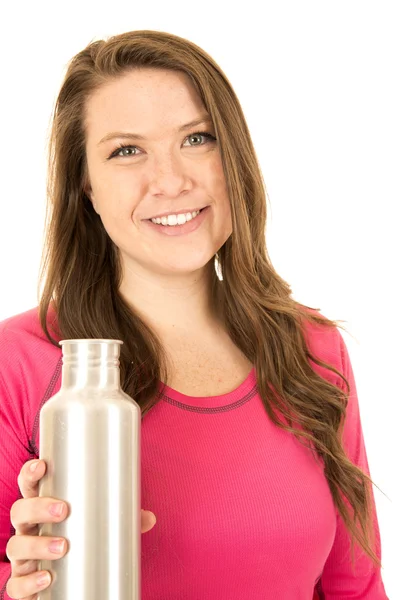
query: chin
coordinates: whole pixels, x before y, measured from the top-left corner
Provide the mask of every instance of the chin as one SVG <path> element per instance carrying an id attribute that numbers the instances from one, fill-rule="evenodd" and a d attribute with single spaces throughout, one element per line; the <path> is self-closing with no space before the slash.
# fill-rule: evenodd
<path id="1" fill-rule="evenodd" d="M 189 256 L 185 261 L 181 256 L 176 258 L 176 260 L 170 259 L 167 261 L 164 260 L 159 266 L 163 270 L 164 274 L 179 274 L 183 275 L 193 273 L 200 273 L 210 268 L 214 268 L 214 261 L 215 253 L 205 259 L 199 260 L 188 260 Z"/>

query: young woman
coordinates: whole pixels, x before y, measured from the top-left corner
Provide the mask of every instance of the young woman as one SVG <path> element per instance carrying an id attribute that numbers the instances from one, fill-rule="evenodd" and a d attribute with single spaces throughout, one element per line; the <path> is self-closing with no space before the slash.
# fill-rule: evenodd
<path id="1" fill-rule="evenodd" d="M 37 524 L 68 518 L 65 503 L 60 514 L 49 511 L 54 499 L 37 497 L 38 483 L 47 466 L 40 460 L 33 475 L 28 468 L 38 459 L 38 415 L 42 406 L 60 387 L 61 339 L 98 338 L 121 339 L 121 380 L 124 391 L 133 397 L 142 409 L 142 507 L 142 584 L 142 600 L 188 598 L 312 600 L 387 599 L 382 580 L 380 537 L 352 367 L 338 323 L 292 299 L 290 286 L 274 271 L 265 246 L 266 193 L 257 158 L 240 104 L 226 76 L 209 55 L 189 41 L 170 34 L 146 30 L 130 32 L 90 44 L 71 60 L 55 106 L 49 164 L 49 219 L 42 274 L 45 281 L 38 307 L 3 321 L 0 328 L 0 435 L 2 447 L 0 466 L 0 598 L 32 598 L 51 581 L 38 576 L 37 560 L 61 558 L 67 549 L 37 535 Z"/>

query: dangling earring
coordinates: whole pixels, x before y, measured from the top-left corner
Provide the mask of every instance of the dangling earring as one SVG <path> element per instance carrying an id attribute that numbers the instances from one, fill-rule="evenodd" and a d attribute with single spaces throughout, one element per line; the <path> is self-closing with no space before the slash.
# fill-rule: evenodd
<path id="1" fill-rule="evenodd" d="M 214 263 L 215 271 L 219 280 L 222 281 L 223 281 L 223 279 L 221 265 L 220 265 L 218 253 L 216 253 L 215 256 Z"/>

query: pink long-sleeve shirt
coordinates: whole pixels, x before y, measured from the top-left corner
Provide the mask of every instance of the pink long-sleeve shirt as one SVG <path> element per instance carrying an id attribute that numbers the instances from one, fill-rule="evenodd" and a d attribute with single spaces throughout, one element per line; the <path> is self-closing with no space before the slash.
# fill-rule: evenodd
<path id="1" fill-rule="evenodd" d="M 141 439 L 141 479 L 142 507 L 155 513 L 158 521 L 152 530 L 142 535 L 142 600 L 370 600 L 388 600 L 380 571 L 356 544 L 355 550 L 356 568 L 351 570 L 350 537 L 335 506 L 324 474 L 322 461 L 291 434 L 276 427 L 269 419 L 257 390 L 254 367 L 241 385 L 229 393 L 211 397 L 191 397 L 167 387 L 161 399 L 142 420 Z M 61 382 L 61 349 L 51 345 L 41 329 L 36 308 L 0 322 L 0 600 L 10 600 L 4 588 L 12 570 L 5 554 L 7 541 L 14 533 L 10 520 L 11 505 L 21 497 L 16 479 L 24 462 L 39 457 L 39 412 L 44 403 L 59 390 Z M 355 382 L 347 348 L 338 329 L 328 330 L 307 324 L 307 344 L 315 355 L 336 367 L 349 381 L 351 389 L 345 424 L 344 445 L 349 459 L 370 475 L 363 434 Z M 342 380 L 332 372 L 311 362 L 313 368 L 331 382 L 342 385 Z M 374 520 L 377 537 L 375 552 L 381 560 L 381 543 L 375 504 Z M 56 318 L 51 308 L 48 317 Z"/>

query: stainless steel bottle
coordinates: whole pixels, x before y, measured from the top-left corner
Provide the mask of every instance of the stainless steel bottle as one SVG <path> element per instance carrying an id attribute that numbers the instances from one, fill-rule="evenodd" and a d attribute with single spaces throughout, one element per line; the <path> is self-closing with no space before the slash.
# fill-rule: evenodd
<path id="1" fill-rule="evenodd" d="M 39 561 L 39 569 L 48 570 L 52 576 L 51 586 L 38 594 L 38 600 L 141 600 L 141 549 L 140 436 L 141 410 L 137 403 L 121 390 L 119 362 L 121 340 L 104 339 L 60 340 L 63 352 L 62 380 L 60 390 L 43 405 L 40 415 L 39 450 L 40 458 L 47 462 L 47 470 L 39 486 L 39 496 L 64 500 L 69 505 L 69 515 L 63 522 L 40 525 L 39 535 L 63 537 L 67 539 L 68 551 L 65 556 L 54 561 Z"/>

